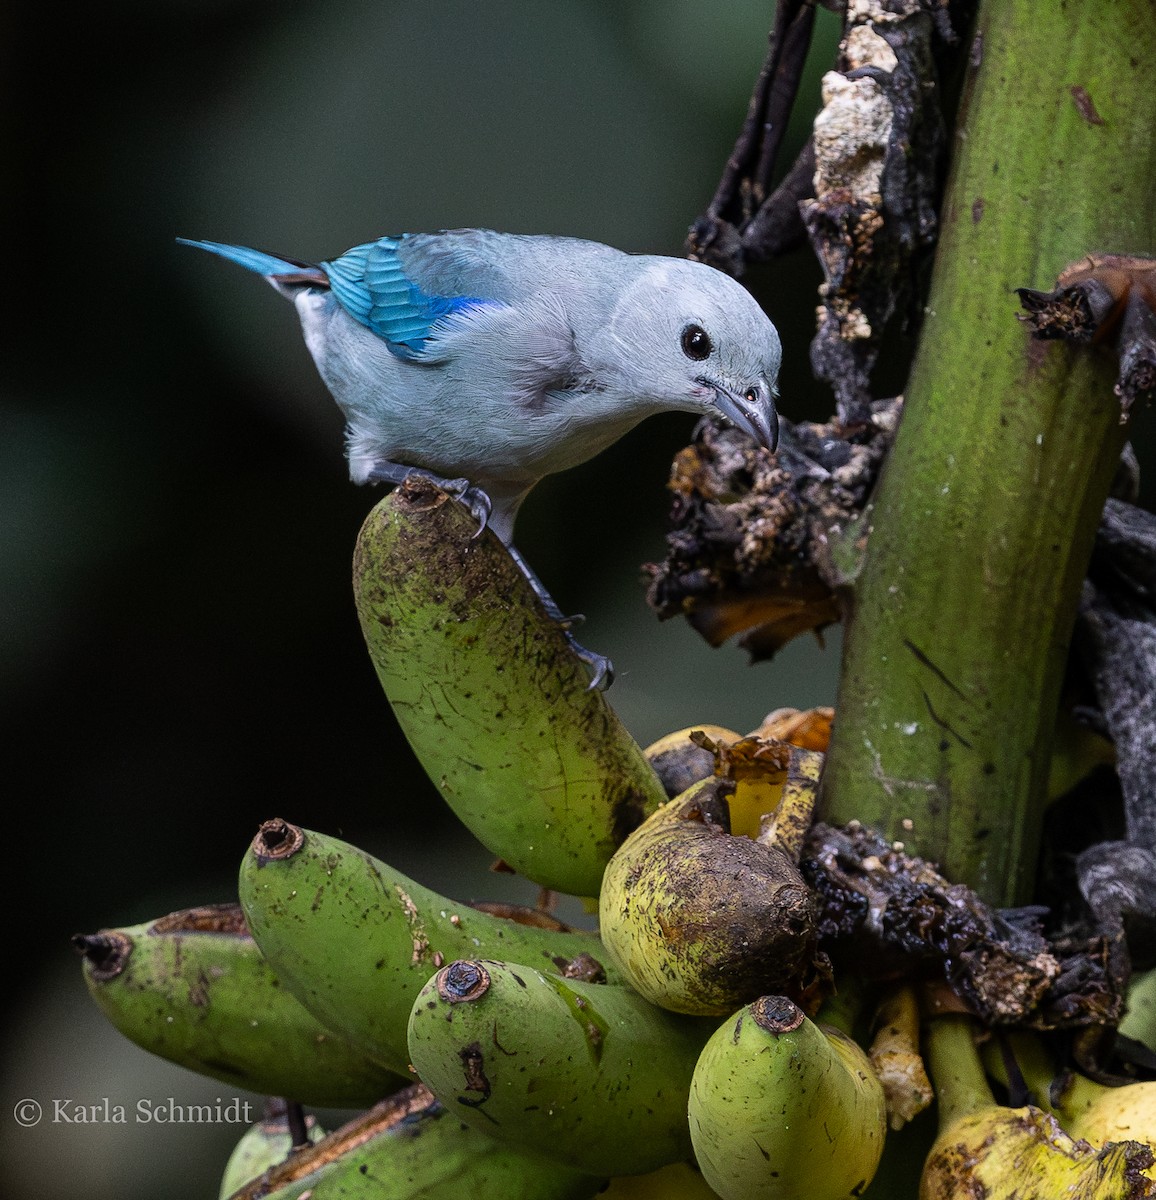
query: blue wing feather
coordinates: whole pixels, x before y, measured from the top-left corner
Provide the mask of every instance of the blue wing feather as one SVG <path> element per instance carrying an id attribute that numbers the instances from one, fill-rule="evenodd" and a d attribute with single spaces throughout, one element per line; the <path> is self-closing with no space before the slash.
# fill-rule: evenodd
<path id="1" fill-rule="evenodd" d="M 375 242 L 355 247 L 336 259 L 320 264 L 329 279 L 335 298 L 350 315 L 384 339 L 397 357 L 410 360 L 419 356 L 441 320 L 450 315 L 488 303 L 485 299 L 467 296 L 446 296 L 426 293 L 405 271 L 398 254 L 401 238 L 385 237 Z"/>
<path id="2" fill-rule="evenodd" d="M 250 270 L 268 277 L 300 275 L 305 272 L 323 273 L 337 302 L 349 315 L 384 339 L 393 355 L 403 359 L 419 358 L 440 322 L 450 316 L 494 301 L 471 296 L 428 293 L 407 273 L 398 254 L 402 238 L 386 237 L 354 247 L 335 259 L 321 263 L 319 268 L 292 260 L 279 258 L 247 247 L 184 239 L 177 241 L 214 253 Z"/>

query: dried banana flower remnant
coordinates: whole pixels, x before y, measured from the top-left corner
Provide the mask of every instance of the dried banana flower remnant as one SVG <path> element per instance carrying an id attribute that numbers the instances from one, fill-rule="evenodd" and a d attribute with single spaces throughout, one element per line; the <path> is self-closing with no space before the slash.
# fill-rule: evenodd
<path id="1" fill-rule="evenodd" d="M 819 631 L 842 618 L 836 591 L 854 578 L 861 545 L 855 531 L 896 428 L 902 403 L 895 398 L 873 403 L 866 428 L 849 437 L 837 421 L 824 424 L 780 422 L 780 443 L 774 456 L 754 449 L 748 441 L 708 421 L 700 424 L 693 442 L 676 456 L 669 485 L 675 494 L 666 560 L 649 566 L 648 601 L 662 619 L 682 614 L 711 645 L 718 646 L 737 633 L 753 660 L 766 659 L 799 634 Z"/>
<path id="2" fill-rule="evenodd" d="M 1156 260 L 1129 255 L 1091 254 L 1064 269 L 1051 293 L 1017 288 L 1025 314 L 1019 315 L 1036 338 L 1098 344 L 1113 341 L 1121 359 L 1116 391 L 1121 403 L 1121 422 L 1125 422 L 1136 400 L 1151 401 L 1156 392 Z"/>

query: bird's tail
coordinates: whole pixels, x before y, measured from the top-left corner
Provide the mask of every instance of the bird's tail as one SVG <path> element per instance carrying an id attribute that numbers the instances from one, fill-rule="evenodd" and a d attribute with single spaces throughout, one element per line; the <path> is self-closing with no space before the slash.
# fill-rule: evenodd
<path id="1" fill-rule="evenodd" d="M 177 238 L 178 243 L 202 249 L 231 261 L 251 271 L 284 283 L 308 284 L 313 283 L 328 285 L 328 278 L 316 265 L 278 257 L 251 248 L 214 242 Z"/>

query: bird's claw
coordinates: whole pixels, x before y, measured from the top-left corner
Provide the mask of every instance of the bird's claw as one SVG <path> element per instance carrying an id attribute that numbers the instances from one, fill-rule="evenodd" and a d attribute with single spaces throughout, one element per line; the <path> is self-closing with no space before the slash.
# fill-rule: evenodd
<path id="1" fill-rule="evenodd" d="M 586 649 L 573 637 L 569 630 L 564 628 L 566 641 L 576 656 L 590 671 L 591 677 L 587 690 L 606 691 L 614 680 L 614 665 L 609 658 Z"/>
<path id="2" fill-rule="evenodd" d="M 588 690 L 604 691 L 613 683 L 614 669 L 610 659 L 586 649 L 573 636 L 570 628 L 586 620 L 582 614 L 564 615 L 553 598 L 516 547 L 510 544 L 507 549 L 512 559 L 524 576 L 541 603 L 547 616 L 559 625 L 570 649 L 592 674 Z"/>
<path id="3" fill-rule="evenodd" d="M 482 488 L 472 485 L 465 477 L 451 480 L 435 479 L 436 483 L 465 506 L 479 524 L 472 537 L 478 538 L 486 529 L 492 509 L 492 500 Z"/>

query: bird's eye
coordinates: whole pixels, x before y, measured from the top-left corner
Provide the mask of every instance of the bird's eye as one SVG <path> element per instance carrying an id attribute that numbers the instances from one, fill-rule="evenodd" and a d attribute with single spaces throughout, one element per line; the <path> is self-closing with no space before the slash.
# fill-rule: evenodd
<path id="1" fill-rule="evenodd" d="M 712 353 L 713 345 L 710 337 L 702 327 L 696 324 L 690 324 L 682 330 L 680 342 L 682 350 L 687 357 L 695 361 L 705 360 Z"/>
<path id="2" fill-rule="evenodd" d="M 759 398 L 756 388 L 750 386 L 744 394 L 744 399 L 749 403 L 753 405 L 757 403 Z"/>

